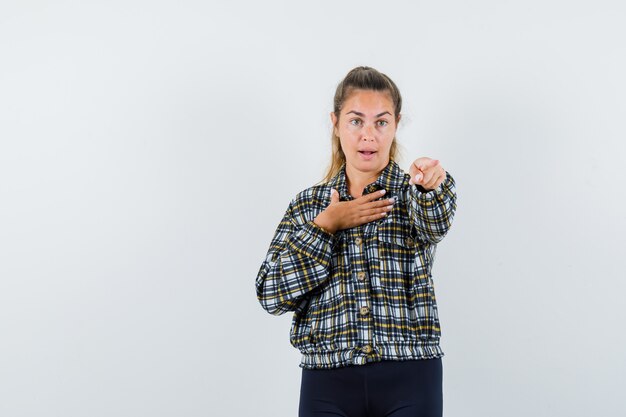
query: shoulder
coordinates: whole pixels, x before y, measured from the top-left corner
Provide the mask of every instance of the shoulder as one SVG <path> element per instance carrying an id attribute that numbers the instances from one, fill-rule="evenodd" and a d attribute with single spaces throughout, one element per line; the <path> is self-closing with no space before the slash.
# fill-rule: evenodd
<path id="1" fill-rule="evenodd" d="M 310 204 L 320 199 L 325 200 L 330 198 L 330 187 L 325 183 L 321 184 L 318 184 L 307 188 L 297 193 L 293 202 L 300 203 Z"/>
<path id="2" fill-rule="evenodd" d="M 327 207 L 330 202 L 330 186 L 325 183 L 312 186 L 298 192 L 291 202 L 290 206 L 294 219 L 299 223 L 303 223 L 310 220 Z"/>

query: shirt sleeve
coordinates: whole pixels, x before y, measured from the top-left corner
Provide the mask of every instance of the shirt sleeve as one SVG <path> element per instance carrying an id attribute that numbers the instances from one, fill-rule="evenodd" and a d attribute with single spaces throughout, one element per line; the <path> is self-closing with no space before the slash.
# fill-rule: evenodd
<path id="1" fill-rule="evenodd" d="M 457 207 L 456 202 L 457 198 L 455 181 L 449 172 L 446 171 L 446 178 L 436 189 L 428 191 L 420 187 L 421 191 L 417 185 L 409 185 L 408 194 L 408 209 L 411 220 L 417 231 L 420 238 L 435 244 L 441 241 L 447 233 L 451 226 Z"/>
<path id="2" fill-rule="evenodd" d="M 262 307 L 271 314 L 280 315 L 290 311 L 295 311 L 302 303 L 306 302 L 306 294 L 325 282 L 328 278 L 332 255 L 332 248 L 335 237 L 318 226 L 312 221 L 307 222 L 300 226 L 296 226 L 293 213 L 294 201 L 292 201 L 279 225 L 271 242 L 269 249 L 256 278 L 256 289 L 257 297 Z"/>

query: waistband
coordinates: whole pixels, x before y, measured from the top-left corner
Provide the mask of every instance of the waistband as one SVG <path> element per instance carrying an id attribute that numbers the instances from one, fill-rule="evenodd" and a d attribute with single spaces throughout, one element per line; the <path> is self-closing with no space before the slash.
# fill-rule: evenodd
<path id="1" fill-rule="evenodd" d="M 299 367 L 306 369 L 325 369 L 353 365 L 363 365 L 367 363 L 376 362 L 383 360 L 400 360 L 425 359 L 440 358 L 444 356 L 438 340 L 426 340 L 419 343 L 402 341 L 389 341 L 379 342 L 369 350 L 359 347 L 345 349 L 329 350 L 320 350 L 308 352 L 302 352 L 302 359 Z"/>

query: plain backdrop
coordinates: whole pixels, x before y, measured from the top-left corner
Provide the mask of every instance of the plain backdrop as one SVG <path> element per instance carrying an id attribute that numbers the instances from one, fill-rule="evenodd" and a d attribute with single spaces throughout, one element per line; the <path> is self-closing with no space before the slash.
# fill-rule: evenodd
<path id="1" fill-rule="evenodd" d="M 622 391 L 626 384 L 624 274 L 626 179 L 623 168 L 626 146 L 626 6 L 620 1 L 297 1 L 0 1 L 0 415 L 10 417 L 297 416 L 300 383 L 299 352 L 289 344 L 290 315 L 267 315 L 256 299 L 254 281 L 278 222 L 294 194 L 320 181 L 330 155 L 330 107 L 336 85 L 354 65 L 369 65 L 391 76 L 404 96 L 403 118 L 398 132 L 404 169 L 418 156 L 436 157 L 457 181 L 458 209 L 452 228 L 438 247 L 433 273 L 442 327 L 445 416 L 472 416 L 623 416 L 626 412 Z"/>

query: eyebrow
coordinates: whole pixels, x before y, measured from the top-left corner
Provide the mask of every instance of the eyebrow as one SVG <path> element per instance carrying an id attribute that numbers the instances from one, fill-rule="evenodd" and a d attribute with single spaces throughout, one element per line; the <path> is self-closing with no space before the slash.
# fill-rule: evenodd
<path id="1" fill-rule="evenodd" d="M 353 113 L 361 117 L 364 117 L 364 114 L 360 112 L 354 111 L 356 110 L 352 110 L 348 112 L 345 114 Z M 380 117 L 386 114 L 392 115 L 391 114 L 391 113 L 387 111 L 386 111 L 374 116 L 376 117 Z"/>

